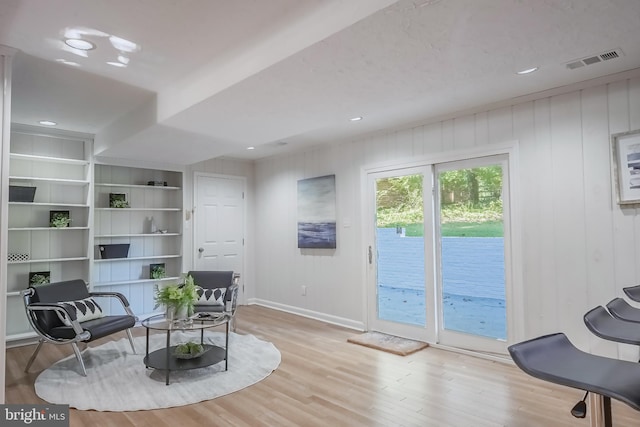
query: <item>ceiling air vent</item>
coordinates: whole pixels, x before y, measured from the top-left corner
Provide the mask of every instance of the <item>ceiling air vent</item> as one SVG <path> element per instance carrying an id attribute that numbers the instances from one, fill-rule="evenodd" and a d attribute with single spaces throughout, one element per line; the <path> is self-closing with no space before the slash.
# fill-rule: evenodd
<path id="1" fill-rule="evenodd" d="M 565 65 L 569 69 L 574 69 L 593 64 L 618 58 L 624 56 L 622 51 L 620 48 L 608 51 L 595 55 L 576 60 Z"/>

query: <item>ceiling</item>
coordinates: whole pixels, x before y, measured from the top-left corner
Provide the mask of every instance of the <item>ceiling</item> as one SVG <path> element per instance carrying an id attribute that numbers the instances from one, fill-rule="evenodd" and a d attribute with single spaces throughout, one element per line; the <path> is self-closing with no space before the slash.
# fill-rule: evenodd
<path id="1" fill-rule="evenodd" d="M 105 0 L 1 0 L 0 5 L 0 44 L 17 49 L 13 66 L 12 122 L 32 125 L 45 118 L 57 122 L 60 129 L 95 134 L 96 155 L 185 165 L 220 156 L 256 159 L 316 145 L 340 141 L 417 122 L 424 122 L 481 106 L 640 67 L 640 0 Z M 93 42 L 97 47 L 82 56 L 62 42 L 71 31 Z M 569 70 L 567 63 L 614 50 L 620 54 L 617 58 Z M 128 53 L 115 49 L 112 36 L 135 43 L 139 47 Z M 107 65 L 121 54 L 130 60 L 125 68 Z M 540 70 L 524 76 L 515 72 L 537 66 Z M 362 115 L 363 119 L 355 123 L 348 119 Z M 78 64 L 66 66 L 61 60 Z"/>

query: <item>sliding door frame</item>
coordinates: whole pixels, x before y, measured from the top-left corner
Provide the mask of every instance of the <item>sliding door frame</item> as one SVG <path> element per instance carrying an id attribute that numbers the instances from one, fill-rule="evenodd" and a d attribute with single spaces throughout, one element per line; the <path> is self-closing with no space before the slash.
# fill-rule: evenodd
<path id="1" fill-rule="evenodd" d="M 369 174 L 373 173 L 413 168 L 426 167 L 432 171 L 435 164 L 467 160 L 479 157 L 506 155 L 508 163 L 508 181 L 510 222 L 511 226 L 509 238 L 504 240 L 505 250 L 510 256 L 510 265 L 505 265 L 505 296 L 507 300 L 507 345 L 525 339 L 524 322 L 525 317 L 524 308 L 525 291 L 523 287 L 522 272 L 521 215 L 520 210 L 518 170 L 518 141 L 508 141 L 508 142 L 442 153 L 435 153 L 421 157 L 386 161 L 361 167 L 361 182 L 360 186 L 362 214 L 361 218 L 362 288 L 363 311 L 362 320 L 366 330 L 371 330 L 369 314 L 376 307 L 371 307 L 372 277 L 371 265 L 368 261 L 368 248 L 375 244 L 375 236 L 370 225 L 373 219 L 371 209 L 371 190 L 368 183 Z M 435 288 L 435 258 L 433 222 L 434 218 L 433 206 L 428 206 L 425 210 L 425 242 L 429 239 L 429 243 L 425 243 L 426 292 L 428 299 L 427 310 L 431 306 L 435 308 L 436 301 Z M 432 344 L 438 344 L 437 330 L 439 326 L 436 312 L 427 312 L 427 328 L 434 328 L 433 332 L 424 330 L 423 340 Z M 429 189 L 425 187 L 424 192 L 427 197 Z M 436 189 L 430 188 L 433 195 Z"/>

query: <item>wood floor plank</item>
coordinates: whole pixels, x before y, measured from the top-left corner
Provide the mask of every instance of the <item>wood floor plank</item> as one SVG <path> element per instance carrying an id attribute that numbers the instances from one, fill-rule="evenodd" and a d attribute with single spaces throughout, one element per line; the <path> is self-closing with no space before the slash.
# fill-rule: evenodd
<path id="1" fill-rule="evenodd" d="M 526 375 L 515 366 L 442 350 L 431 347 L 403 357 L 346 342 L 355 331 L 258 306 L 244 306 L 239 308 L 237 316 L 237 332 L 272 342 L 282 354 L 282 363 L 272 375 L 257 384 L 226 396 L 192 405 L 160 410 L 125 412 L 70 411 L 71 426 L 131 427 L 220 426 L 246 427 L 263 426 L 323 426 L 368 427 L 427 426 L 494 427 L 499 426 L 548 427 L 588 426 L 589 420 L 577 420 L 570 415 L 570 409 L 582 396 L 582 392 L 541 381 Z M 70 346 L 45 345 L 29 373 L 23 373 L 24 367 L 35 346 L 27 346 L 8 349 L 6 361 L 6 403 L 45 403 L 36 396 L 33 385 L 38 374 L 56 361 L 71 354 Z M 640 413 L 619 402 L 613 401 L 614 425 L 621 427 L 640 425 Z M 98 345 L 109 340 L 124 338 L 124 333 L 91 344 Z M 144 328 L 135 328 L 134 335 L 139 336 L 145 333 Z"/>

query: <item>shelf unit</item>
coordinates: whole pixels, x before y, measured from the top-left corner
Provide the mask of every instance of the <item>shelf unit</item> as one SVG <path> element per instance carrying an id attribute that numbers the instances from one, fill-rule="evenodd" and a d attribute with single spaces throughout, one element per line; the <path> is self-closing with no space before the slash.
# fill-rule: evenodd
<path id="1" fill-rule="evenodd" d="M 92 273 L 92 288 L 121 292 L 128 298 L 132 309 L 139 317 L 144 317 L 154 311 L 154 292 L 157 285 L 164 282 L 178 281 L 183 270 L 182 249 L 183 224 L 182 219 L 183 193 L 183 173 L 178 171 L 100 164 L 96 164 L 94 174 L 94 257 Z M 102 259 L 98 247 L 107 244 L 130 244 L 127 258 Z M 110 207 L 110 193 L 123 194 L 130 207 L 122 208 Z M 164 264 L 167 276 L 162 279 L 151 279 L 150 264 Z M 148 181 L 167 182 L 166 186 L 147 185 Z M 152 223 L 157 227 L 156 233 L 152 228 Z"/>
<path id="2" fill-rule="evenodd" d="M 92 214 L 92 140 L 84 135 L 57 133 L 45 134 L 39 129 L 13 128 L 11 134 L 9 165 L 9 185 L 36 187 L 33 202 L 9 202 L 9 212 L 7 233 L 8 253 L 18 259 L 3 260 L 7 267 L 7 341 L 28 338 L 34 335 L 26 319 L 24 306 L 19 293 L 28 287 L 30 273 L 49 272 L 51 282 L 79 278 L 88 281 L 90 277 L 91 259 L 90 251 Z M 54 228 L 49 226 L 50 211 L 69 211 L 71 222 L 70 227 Z"/>

